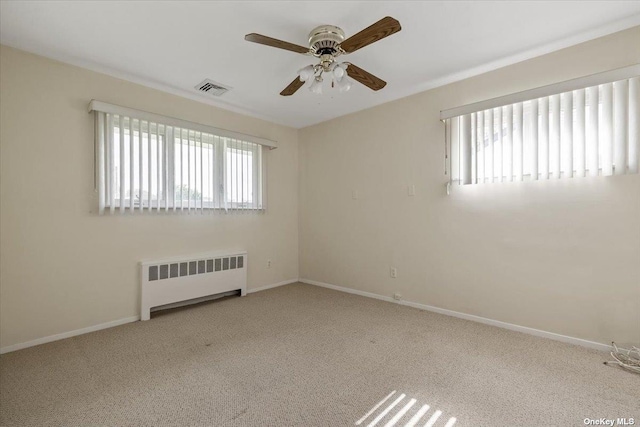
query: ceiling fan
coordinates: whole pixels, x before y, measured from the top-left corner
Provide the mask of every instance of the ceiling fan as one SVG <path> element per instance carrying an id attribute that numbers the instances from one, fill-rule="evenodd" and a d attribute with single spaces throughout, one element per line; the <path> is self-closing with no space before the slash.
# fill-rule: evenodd
<path id="1" fill-rule="evenodd" d="M 309 48 L 255 33 L 247 34 L 244 40 L 319 58 L 320 62 L 303 68 L 298 72 L 299 76 L 294 79 L 279 95 L 286 96 L 292 95 L 309 80 L 313 78 L 309 89 L 315 93 L 322 93 L 323 73 L 330 73 L 332 77 L 332 87 L 336 87 L 341 91 L 349 90 L 351 83 L 344 77 L 346 75 L 375 91 L 382 89 L 387 84 L 383 80 L 349 62 L 337 63 L 336 58 L 353 52 L 389 36 L 401 30 L 400 22 L 391 17 L 386 17 L 345 40 L 345 32 L 340 27 L 329 25 L 322 25 L 312 30 L 309 35 Z"/>

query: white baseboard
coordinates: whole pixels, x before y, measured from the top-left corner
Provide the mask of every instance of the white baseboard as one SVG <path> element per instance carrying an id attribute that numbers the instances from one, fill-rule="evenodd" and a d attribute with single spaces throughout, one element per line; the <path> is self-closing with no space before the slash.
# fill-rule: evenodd
<path id="1" fill-rule="evenodd" d="M 62 333 L 40 338 L 25 342 L 7 346 L 0 348 L 0 354 L 3 354 L 27 348 L 80 335 L 129 323 L 141 320 L 139 316 L 133 316 L 122 319 L 112 321 L 88 327 Z M 289 284 L 298 282 L 298 279 L 292 279 L 248 290 L 247 293 L 253 293 Z"/>
<path id="2" fill-rule="evenodd" d="M 258 292 L 282 286 L 289 284 L 295 283 L 299 281 L 299 279 L 295 278 L 297 279 L 292 279 L 268 285 L 262 286 L 257 288 L 249 289 L 247 290 L 247 294 L 252 293 Z"/>
<path id="3" fill-rule="evenodd" d="M 611 350 L 609 345 L 590 341 L 508 323 L 446 309 L 408 301 L 397 301 L 390 297 L 307 279 L 292 279 L 248 290 L 247 293 L 253 293 L 293 283 L 300 282 L 344 292 L 407 306 L 485 324 L 567 343 L 605 351 Z M 133 322 L 140 320 L 140 316 L 133 316 L 92 326 L 41 338 L 0 348 L 0 355 L 30 347 L 76 336 Z"/>
<path id="4" fill-rule="evenodd" d="M 321 287 L 389 302 L 450 316 L 472 321 L 537 336 L 576 345 L 603 351 L 611 351 L 610 345 L 600 343 L 554 333 L 486 318 L 478 316 L 441 308 L 404 300 L 397 301 L 390 297 L 368 292 L 353 289 L 339 286 L 308 279 L 299 279 L 300 282 Z"/>
<path id="5" fill-rule="evenodd" d="M 38 345 L 60 340 L 76 336 L 109 328 L 140 320 L 140 316 L 133 316 L 100 324 L 67 332 L 62 333 L 40 338 L 34 340 L 7 346 L 0 348 L 0 354 L 7 353 Z"/>

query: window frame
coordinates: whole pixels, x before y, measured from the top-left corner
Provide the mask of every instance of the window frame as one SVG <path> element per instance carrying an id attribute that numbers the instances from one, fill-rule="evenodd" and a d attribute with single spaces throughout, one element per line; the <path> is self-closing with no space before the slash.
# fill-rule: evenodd
<path id="1" fill-rule="evenodd" d="M 172 211 L 266 211 L 266 149 L 278 148 L 275 141 L 220 129 L 142 111 L 116 106 L 93 100 L 89 107 L 90 112 L 95 112 L 95 189 L 99 194 L 99 209 L 101 215 L 106 211 Z M 185 186 L 200 196 L 186 198 L 178 193 Z M 178 153 L 193 157 L 187 160 L 179 157 Z M 250 177 L 251 182 L 243 181 L 243 177 Z M 188 184 L 181 179 L 189 176 Z M 235 161 L 236 165 L 230 165 L 229 160 Z"/>

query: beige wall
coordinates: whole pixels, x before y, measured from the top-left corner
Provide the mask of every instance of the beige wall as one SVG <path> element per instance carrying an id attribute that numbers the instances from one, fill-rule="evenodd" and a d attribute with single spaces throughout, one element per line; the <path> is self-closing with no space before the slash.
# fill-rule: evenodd
<path id="1" fill-rule="evenodd" d="M 523 183 L 511 183 L 455 188 L 452 196 L 446 196 L 443 169 L 443 125 L 438 121 L 440 110 L 640 62 L 640 26 L 629 30 L 301 130 L 300 138 L 300 277 L 387 296 L 397 292 L 411 301 L 602 343 L 613 341 L 640 342 L 640 179 L 639 175 Z M 398 279 L 390 279 L 389 266 L 398 268 Z M 416 185 L 416 196 L 407 196 L 407 185 Z M 360 195 L 356 201 L 351 198 L 353 189 Z"/>
<path id="2" fill-rule="evenodd" d="M 298 131 L 216 108 L 2 46 L 0 51 L 0 348 L 139 314 L 138 260 L 240 247 L 249 251 L 249 289 L 300 277 L 388 296 L 398 291 L 407 300 L 594 341 L 640 341 L 640 175 L 465 187 L 445 196 L 443 166 L 443 128 L 438 119 L 439 110 L 640 62 L 639 27 Z M 88 101 L 93 98 L 277 140 L 281 146 L 269 154 L 269 211 L 265 214 L 221 217 L 169 215 L 100 217 L 96 215 L 93 185 L 93 119 L 86 111 Z M 389 278 L 389 266 L 398 267 L 398 279 Z M 407 196 L 408 185 L 416 185 L 416 196 Z M 271 269 L 266 269 L 266 259 L 274 261 Z"/>
<path id="3" fill-rule="evenodd" d="M 4 347 L 139 314 L 139 283 L 137 262 L 146 259 L 229 249 L 247 249 L 250 257 L 248 274 L 249 289 L 298 278 L 298 170 L 297 131 L 209 106 L 100 74 L 46 59 L 3 46 L 0 50 L 0 207 L 0 346 Z M 277 140 L 280 147 L 268 154 L 269 206 L 266 214 L 216 217 L 192 215 L 97 216 L 93 186 L 93 116 L 87 113 L 88 101 L 95 99 Z M 266 268 L 267 259 L 273 260 L 271 269 Z"/>

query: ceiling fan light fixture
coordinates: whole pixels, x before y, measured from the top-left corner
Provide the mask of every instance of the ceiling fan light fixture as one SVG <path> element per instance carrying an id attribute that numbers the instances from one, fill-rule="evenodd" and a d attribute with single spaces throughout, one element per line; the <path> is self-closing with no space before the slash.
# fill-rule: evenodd
<path id="1" fill-rule="evenodd" d="M 335 79 L 339 82 L 343 77 L 345 73 L 345 71 L 341 64 L 337 64 L 333 69 L 333 74 Z"/>
<path id="2" fill-rule="evenodd" d="M 315 69 L 313 65 L 308 65 L 298 71 L 298 74 L 301 81 L 305 82 L 314 75 L 315 71 Z"/>
<path id="3" fill-rule="evenodd" d="M 352 85 L 349 79 L 345 76 L 342 77 L 342 78 L 336 81 L 335 86 L 338 90 L 340 92 L 346 92 L 350 90 Z"/>
<path id="4" fill-rule="evenodd" d="M 310 86 L 309 85 L 309 89 L 312 93 L 320 95 L 322 94 L 322 84 L 323 80 L 321 76 L 319 75 L 314 78 Z"/>

